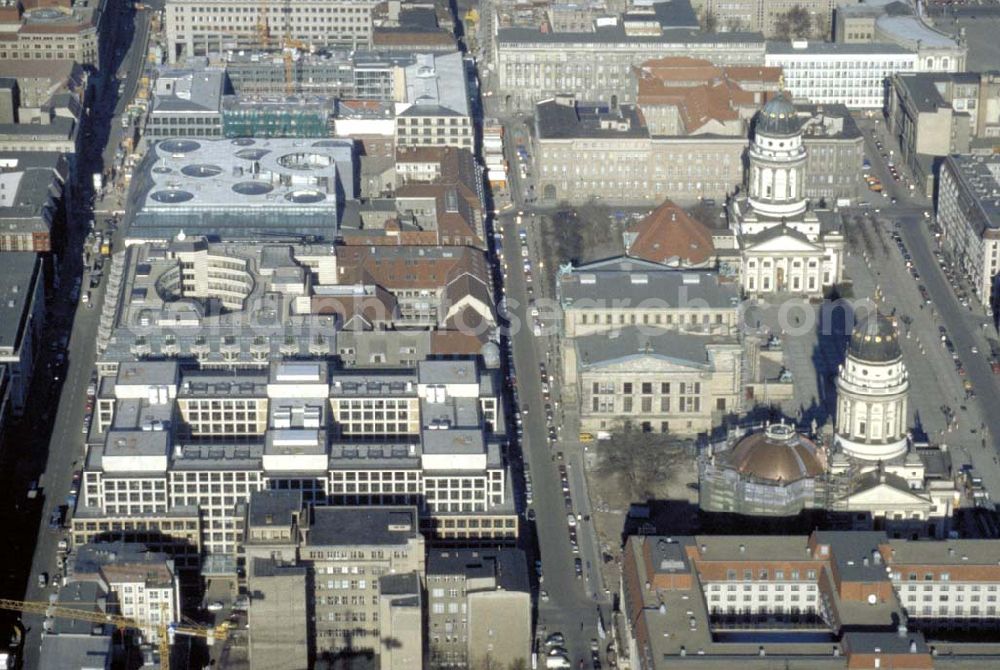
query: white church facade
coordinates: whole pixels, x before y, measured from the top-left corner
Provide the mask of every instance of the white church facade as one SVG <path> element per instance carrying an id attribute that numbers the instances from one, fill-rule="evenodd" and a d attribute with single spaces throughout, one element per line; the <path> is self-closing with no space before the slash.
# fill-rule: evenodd
<path id="1" fill-rule="evenodd" d="M 748 191 L 744 196 L 730 200 L 729 221 L 741 255 L 741 281 L 744 292 L 749 295 L 774 294 L 796 294 L 808 297 L 821 297 L 826 289 L 841 281 L 843 269 L 844 238 L 835 213 L 810 209 L 805 195 L 804 178 L 807 151 L 802 141 L 801 122 L 792 104 L 782 94 L 767 103 L 759 114 L 749 152 Z"/>

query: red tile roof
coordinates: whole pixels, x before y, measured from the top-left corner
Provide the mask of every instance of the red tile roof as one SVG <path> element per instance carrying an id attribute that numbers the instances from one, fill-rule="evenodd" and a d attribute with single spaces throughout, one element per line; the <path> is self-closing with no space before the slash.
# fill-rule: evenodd
<path id="1" fill-rule="evenodd" d="M 667 200 L 636 225 L 635 232 L 636 236 L 627 250 L 629 256 L 663 264 L 695 267 L 703 265 L 714 256 L 715 250 L 710 230 L 703 224 L 692 217 L 670 200 Z"/>

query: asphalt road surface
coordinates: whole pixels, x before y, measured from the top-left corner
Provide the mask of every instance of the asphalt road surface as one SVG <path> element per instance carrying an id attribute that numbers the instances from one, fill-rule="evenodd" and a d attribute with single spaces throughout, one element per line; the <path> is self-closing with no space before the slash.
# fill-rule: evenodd
<path id="1" fill-rule="evenodd" d="M 925 330 L 923 337 L 928 357 L 940 360 L 935 368 L 946 371 L 939 378 L 940 402 L 955 409 L 959 422 L 957 430 L 939 437 L 953 446 L 953 462 L 955 469 L 967 462 L 974 464 L 994 499 L 1000 496 L 1000 468 L 996 461 L 998 445 L 992 437 L 1000 434 L 1000 378 L 992 373 L 988 361 L 990 353 L 985 336 L 997 337 L 993 321 L 970 293 L 970 308 L 961 304 L 934 255 L 937 247 L 925 213 L 932 210 L 929 198 L 912 193 L 889 176 L 887 162 L 900 153 L 894 141 L 886 135 L 883 121 L 877 125 L 866 123 L 861 125 L 865 131 L 866 150 L 874 170 L 881 179 L 891 197 L 897 197 L 897 205 L 880 197 L 872 198 L 874 206 L 882 210 L 875 216 L 886 228 L 898 230 L 921 280 L 912 282 L 926 287 L 932 303 L 926 306 L 933 318 L 934 327 Z M 941 344 L 936 325 L 945 327 L 965 370 L 965 377 L 955 371 L 951 356 Z M 970 380 L 976 392 L 976 398 L 963 399 L 960 391 L 963 380 Z M 899 294 L 899 290 L 888 296 L 892 305 Z M 881 152 L 874 144 L 876 137 L 882 142 Z M 887 160 L 880 155 L 891 151 L 895 152 Z M 985 438 L 986 448 L 977 446 Z M 979 353 L 971 352 L 975 346 Z M 914 389 L 918 393 L 927 389 Z"/>
<path id="2" fill-rule="evenodd" d="M 539 365 L 544 359 L 543 339 L 535 337 L 531 328 L 532 317 L 528 311 L 525 279 L 521 267 L 520 245 L 517 236 L 516 211 L 499 217 L 509 269 L 506 276 L 506 296 L 512 319 L 512 335 L 518 392 L 522 410 L 523 426 L 522 453 L 530 466 L 533 488 L 532 506 L 536 513 L 535 527 L 542 566 L 540 589 L 548 593 L 548 601 L 538 600 L 538 629 L 542 633 L 563 632 L 574 668 L 580 660 L 590 663 L 589 641 L 597 636 L 597 604 L 585 586 L 593 580 L 577 578 L 574 569 L 574 555 L 570 544 L 567 514 L 589 512 L 585 490 L 577 472 L 579 464 L 568 468 L 574 507 L 570 511 L 565 507 L 561 482 L 557 470 L 556 447 L 549 447 Z M 596 568 L 593 555 L 588 552 L 592 566 Z M 586 547 L 581 527 L 581 547 Z"/>
<path id="3" fill-rule="evenodd" d="M 69 300 L 74 281 L 81 280 L 80 296 L 88 292 L 88 279 L 82 268 L 81 251 L 89 220 L 96 219 L 99 228 L 104 221 L 100 213 L 93 213 L 90 206 L 91 174 L 99 171 L 114 152 L 120 128 L 116 118 L 136 90 L 148 39 L 149 15 L 140 13 L 135 20 L 136 31 L 131 30 L 132 10 L 124 11 L 116 17 L 123 29 L 113 32 L 121 43 L 114 45 L 117 61 L 124 55 L 128 76 L 124 96 L 118 96 L 118 81 L 106 73 L 96 76 L 91 108 L 82 127 L 85 140 L 77 160 L 77 183 L 74 205 L 68 213 L 66 249 L 60 259 L 60 289 L 53 291 L 49 319 L 50 329 L 42 344 L 47 350 L 49 343 L 69 334 L 65 369 L 45 367 L 54 354 L 46 351 L 37 368 L 33 414 L 25 424 L 21 443 L 14 447 L 28 453 L 10 453 L 13 445 L 7 443 L 2 461 L 17 460 L 17 466 L 5 469 L 4 495 L 14 499 L 9 509 L 26 510 L 21 531 L 25 539 L 15 536 L 12 540 L 22 551 L 23 564 L 8 560 L 2 584 L 4 597 L 45 602 L 57 589 L 52 578 L 58 574 L 57 542 L 66 536 L 65 531 L 49 529 L 49 515 L 67 500 L 73 471 L 81 467 L 83 456 L 83 423 L 87 387 L 94 364 L 96 334 L 106 281 L 91 290 L 90 306 Z M 30 670 L 38 667 L 42 617 L 26 615 L 21 618 L 26 629 L 23 667 Z M 31 480 L 40 480 L 41 493 L 31 504 L 25 496 Z M 50 585 L 40 589 L 37 579 L 42 572 L 48 573 Z M 37 529 L 37 538 L 32 548 L 30 538 Z M 115 73 L 114 62 L 108 72 Z"/>

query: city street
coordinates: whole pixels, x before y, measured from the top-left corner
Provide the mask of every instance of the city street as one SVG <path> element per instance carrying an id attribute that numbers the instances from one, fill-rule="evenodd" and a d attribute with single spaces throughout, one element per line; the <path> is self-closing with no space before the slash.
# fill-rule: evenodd
<path id="1" fill-rule="evenodd" d="M 85 410 L 86 391 L 94 364 L 96 332 L 104 296 L 105 281 L 92 290 L 90 304 L 70 300 L 74 282 L 81 281 L 80 296 L 88 291 L 87 277 L 82 266 L 81 252 L 90 219 L 95 219 L 99 230 L 110 201 L 98 202 L 96 212 L 89 205 L 92 191 L 91 176 L 113 160 L 120 132 L 119 114 L 127 105 L 125 97 L 134 95 L 144 60 L 149 24 L 149 15 L 140 13 L 136 19 L 136 41 L 131 28 L 114 31 L 120 42 L 108 50 L 124 56 L 122 72 L 127 72 L 126 96 L 117 96 L 118 81 L 106 72 L 94 77 L 89 113 L 81 129 L 84 139 L 76 164 L 75 202 L 66 220 L 66 248 L 59 260 L 59 285 L 50 298 L 47 329 L 36 374 L 29 413 L 19 425 L 13 425 L 0 458 L 0 506 L 25 512 L 16 516 L 11 529 L 15 550 L 6 556 L 0 582 L 2 597 L 46 602 L 58 587 L 57 543 L 66 536 L 65 531 L 49 529 L 49 515 L 66 502 L 74 470 L 79 468 L 84 455 L 82 427 Z M 42 629 L 42 617 L 26 615 L 20 617 L 26 629 L 23 668 L 37 668 Z M 62 336 L 68 337 L 65 358 L 64 371 L 55 361 L 57 344 Z M 32 501 L 25 496 L 31 481 L 39 482 L 40 496 Z M 130 5 L 121 13 L 121 21 L 131 23 L 133 12 Z M 49 575 L 49 586 L 40 588 L 37 577 L 43 572 Z M 18 618 L 17 614 L 4 612 L 3 617 Z"/>
<path id="2" fill-rule="evenodd" d="M 1000 435 L 1000 386 L 989 365 L 990 347 L 987 336 L 997 339 L 993 321 L 973 298 L 968 308 L 961 304 L 934 255 L 938 249 L 929 225 L 930 200 L 913 194 L 889 177 L 886 162 L 874 144 L 876 137 L 883 143 L 882 154 L 895 147 L 894 141 L 886 135 L 884 123 L 867 126 L 876 130 L 875 136 L 866 131 L 866 151 L 890 196 L 898 198 L 898 205 L 884 204 L 879 214 L 873 214 L 872 232 L 887 241 L 888 252 L 882 252 L 879 244 L 873 245 L 881 257 L 864 264 L 867 269 L 878 268 L 873 279 L 884 296 L 883 309 L 910 318 L 909 336 L 903 343 L 911 373 L 911 403 L 930 441 L 944 443 L 951 447 L 955 469 L 966 463 L 974 464 L 994 500 L 1000 493 L 1000 466 L 991 436 Z M 915 280 L 904 266 L 904 260 L 889 237 L 894 229 L 898 232 L 920 278 Z M 951 356 L 942 343 L 939 329 L 943 325 L 965 372 L 964 377 L 957 372 Z M 948 425 L 940 410 L 942 403 L 956 412 L 957 425 Z M 966 400 L 962 383 L 968 379 L 977 396 Z M 916 289 L 921 285 L 926 288 L 931 304 L 926 304 Z M 867 294 L 858 283 L 855 277 L 856 296 Z"/>
<path id="3" fill-rule="evenodd" d="M 536 514 L 535 524 L 543 569 L 540 588 L 548 593 L 548 602 L 538 599 L 538 625 L 540 633 L 563 632 L 574 666 L 581 660 L 590 663 L 589 641 L 597 636 L 597 606 L 607 602 L 602 596 L 600 604 L 594 597 L 595 592 L 599 597 L 602 590 L 592 522 L 582 519 L 591 513 L 579 454 L 560 462 L 556 458 L 557 451 L 567 449 L 563 442 L 568 437 L 565 429 L 556 445 L 549 446 L 539 370 L 539 364 L 546 360 L 544 347 L 547 337 L 536 337 L 532 332 L 524 274 L 520 270 L 519 245 L 515 211 L 498 219 L 508 260 L 508 271 L 505 282 L 507 301 L 510 314 L 516 376 L 524 429 L 522 451 L 530 469 L 533 485 L 533 508 Z M 569 541 L 568 513 L 579 514 L 577 525 L 582 559 L 586 568 L 582 580 L 576 577 L 573 566 L 575 557 Z M 573 504 L 572 513 L 565 508 L 556 463 L 566 463 Z M 547 368 L 557 364 L 554 360 Z"/>

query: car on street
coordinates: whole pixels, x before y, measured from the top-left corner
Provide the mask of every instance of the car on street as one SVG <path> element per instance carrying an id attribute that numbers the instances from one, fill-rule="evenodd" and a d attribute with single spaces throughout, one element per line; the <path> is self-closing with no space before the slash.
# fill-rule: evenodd
<path id="1" fill-rule="evenodd" d="M 562 633 L 554 632 L 547 637 L 545 643 L 547 647 L 557 646 L 561 646 L 565 644 L 565 638 Z"/>
<path id="2" fill-rule="evenodd" d="M 216 612 L 224 610 L 224 605 L 222 601 L 214 601 L 206 607 L 207 611 L 212 612 Z"/>
<path id="3" fill-rule="evenodd" d="M 582 579 L 583 573 L 583 567 L 582 560 L 578 557 L 574 559 L 574 568 L 577 579 Z"/>

